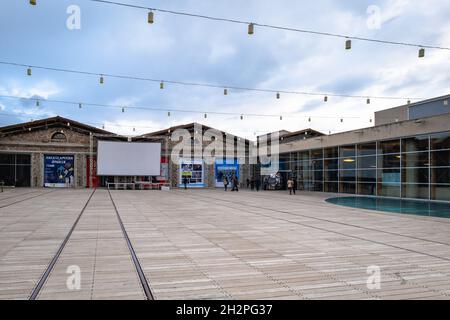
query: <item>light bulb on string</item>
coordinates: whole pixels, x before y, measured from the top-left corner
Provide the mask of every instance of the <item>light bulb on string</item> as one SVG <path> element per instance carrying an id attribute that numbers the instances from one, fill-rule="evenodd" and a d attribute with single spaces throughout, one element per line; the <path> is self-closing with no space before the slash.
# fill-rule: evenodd
<path id="1" fill-rule="evenodd" d="M 346 50 L 350 50 L 352 47 L 352 41 L 349 39 L 347 39 L 345 43 L 345 48 Z"/>
<path id="2" fill-rule="evenodd" d="M 324 98 L 324 102 L 327 102 L 328 100 L 328 96 L 325 95 Z"/>
<path id="3" fill-rule="evenodd" d="M 205 112 L 204 116 L 205 120 L 207 118 L 207 114 Z"/>
<path id="4" fill-rule="evenodd" d="M 164 89 L 164 83 L 162 80 L 160 83 L 160 88 L 161 90 Z"/>
<path id="5" fill-rule="evenodd" d="M 276 95 L 276 99 L 280 99 L 280 93 L 277 93 Z"/>
<path id="6" fill-rule="evenodd" d="M 32 71 L 31 67 L 28 67 L 27 70 L 27 75 L 30 76 L 32 75 Z"/>
<path id="7" fill-rule="evenodd" d="M 282 118 L 284 117 L 280 116 L 280 121 L 284 119 Z"/>
<path id="8" fill-rule="evenodd" d="M 148 22 L 149 24 L 153 24 L 154 22 L 154 15 L 153 11 L 149 11 L 148 16 Z"/>
<path id="9" fill-rule="evenodd" d="M 226 88 L 224 88 L 224 95 L 228 95 L 228 89 Z"/>
<path id="10" fill-rule="evenodd" d="M 126 108 L 122 107 L 122 113 L 126 112 L 125 111 L 125 109 Z"/>
<path id="11" fill-rule="evenodd" d="M 168 118 L 169 117 L 171 116 L 171 112 L 169 110 L 167 113 Z"/>
<path id="12" fill-rule="evenodd" d="M 82 107 L 82 105 L 83 104 L 79 103 L 79 109 L 83 108 Z"/>
<path id="13" fill-rule="evenodd" d="M 101 75 L 99 81 L 100 84 L 104 84 L 104 79 L 103 75 Z"/>
<path id="14" fill-rule="evenodd" d="M 243 120 L 243 115 L 241 114 L 240 116 L 240 120 Z"/>
<path id="15" fill-rule="evenodd" d="M 371 102 L 370 98 L 367 98 L 366 103 L 368 104 L 372 103 Z"/>
<path id="16" fill-rule="evenodd" d="M 252 23 L 251 22 L 248 26 L 248 33 L 249 35 L 253 35 L 254 33 L 254 24 Z"/>
<path id="17" fill-rule="evenodd" d="M 31 0 L 29 1 L 30 5 L 36 5 L 37 4 L 36 0 Z"/>
<path id="18" fill-rule="evenodd" d="M 425 50 L 424 48 L 420 48 L 419 50 L 418 57 L 420 58 L 424 58 L 425 56 Z"/>

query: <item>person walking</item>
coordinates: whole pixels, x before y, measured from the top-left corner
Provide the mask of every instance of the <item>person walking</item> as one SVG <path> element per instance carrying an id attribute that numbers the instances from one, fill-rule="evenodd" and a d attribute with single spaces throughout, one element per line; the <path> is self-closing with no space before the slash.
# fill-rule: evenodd
<path id="1" fill-rule="evenodd" d="M 294 180 L 293 182 L 292 178 L 289 178 L 287 182 L 287 186 L 289 191 L 289 194 L 292 195 L 293 188 L 294 184 Z M 295 190 L 294 193 L 295 195 Z"/>
<path id="2" fill-rule="evenodd" d="M 297 187 L 297 180 L 294 176 L 293 181 L 293 194 L 295 195 Z"/>
<path id="3" fill-rule="evenodd" d="M 250 183 L 251 183 L 249 178 L 246 179 L 247 189 L 250 188 Z"/>
<path id="4" fill-rule="evenodd" d="M 232 191 L 240 191 L 238 190 L 238 186 L 239 182 L 238 179 L 236 175 L 234 175 L 232 179 L 232 185 L 233 183 Z"/>
<path id="5" fill-rule="evenodd" d="M 226 192 L 229 184 L 229 181 L 227 176 L 224 176 L 223 181 L 224 187 L 224 189 Z"/>
<path id="6" fill-rule="evenodd" d="M 183 180 L 182 180 L 184 187 L 185 191 L 187 189 L 188 181 L 187 177 L 183 177 Z"/>
<path id="7" fill-rule="evenodd" d="M 256 178 L 255 181 L 255 187 L 257 192 L 259 192 L 260 186 L 260 179 Z"/>
<path id="8" fill-rule="evenodd" d="M 254 177 L 252 177 L 250 183 L 251 187 L 251 191 L 254 191 L 255 187 L 255 181 Z"/>

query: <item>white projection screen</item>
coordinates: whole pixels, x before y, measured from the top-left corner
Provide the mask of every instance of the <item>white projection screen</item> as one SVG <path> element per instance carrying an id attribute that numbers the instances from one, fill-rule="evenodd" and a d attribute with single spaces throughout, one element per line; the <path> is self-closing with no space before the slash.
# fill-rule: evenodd
<path id="1" fill-rule="evenodd" d="M 103 141 L 99 140 L 98 143 L 97 175 L 102 176 L 160 176 L 161 156 L 161 143 L 155 143 L 121 142 Z"/>

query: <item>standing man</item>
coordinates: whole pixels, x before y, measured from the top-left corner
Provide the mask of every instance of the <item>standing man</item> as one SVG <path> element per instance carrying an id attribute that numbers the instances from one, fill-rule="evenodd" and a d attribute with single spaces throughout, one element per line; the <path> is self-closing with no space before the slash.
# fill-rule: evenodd
<path id="1" fill-rule="evenodd" d="M 240 191 L 238 190 L 238 186 L 239 182 L 238 179 L 236 175 L 234 175 L 232 179 L 232 182 L 233 186 L 232 191 Z"/>
<path id="2" fill-rule="evenodd" d="M 187 189 L 188 181 L 187 177 L 185 176 L 184 176 L 182 181 L 184 186 L 185 191 Z"/>
<path id="3" fill-rule="evenodd" d="M 287 186 L 289 191 L 289 194 L 292 195 L 293 188 L 294 186 L 294 182 L 291 177 L 290 177 L 287 182 Z M 294 193 L 295 195 L 295 190 Z"/>
<path id="4" fill-rule="evenodd" d="M 226 192 L 229 184 L 229 181 L 227 176 L 224 176 L 223 181 L 224 187 L 224 189 Z"/>

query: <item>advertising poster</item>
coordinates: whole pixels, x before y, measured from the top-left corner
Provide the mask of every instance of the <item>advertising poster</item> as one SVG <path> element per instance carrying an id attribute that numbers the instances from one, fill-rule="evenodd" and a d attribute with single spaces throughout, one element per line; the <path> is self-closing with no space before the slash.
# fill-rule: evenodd
<path id="1" fill-rule="evenodd" d="M 224 186 L 223 181 L 224 177 L 227 176 L 231 186 L 231 179 L 235 174 L 239 180 L 239 165 L 237 159 L 234 160 L 234 163 L 226 163 L 226 161 L 221 159 L 222 160 L 216 160 L 215 165 L 215 186 L 218 187 L 222 187 Z"/>
<path id="2" fill-rule="evenodd" d="M 179 182 L 179 187 L 184 187 L 183 180 L 186 176 L 188 183 L 187 188 L 196 188 L 205 186 L 204 181 L 204 164 L 202 159 L 180 159 Z"/>
<path id="3" fill-rule="evenodd" d="M 74 187 L 74 155 L 44 155 L 44 187 Z"/>

